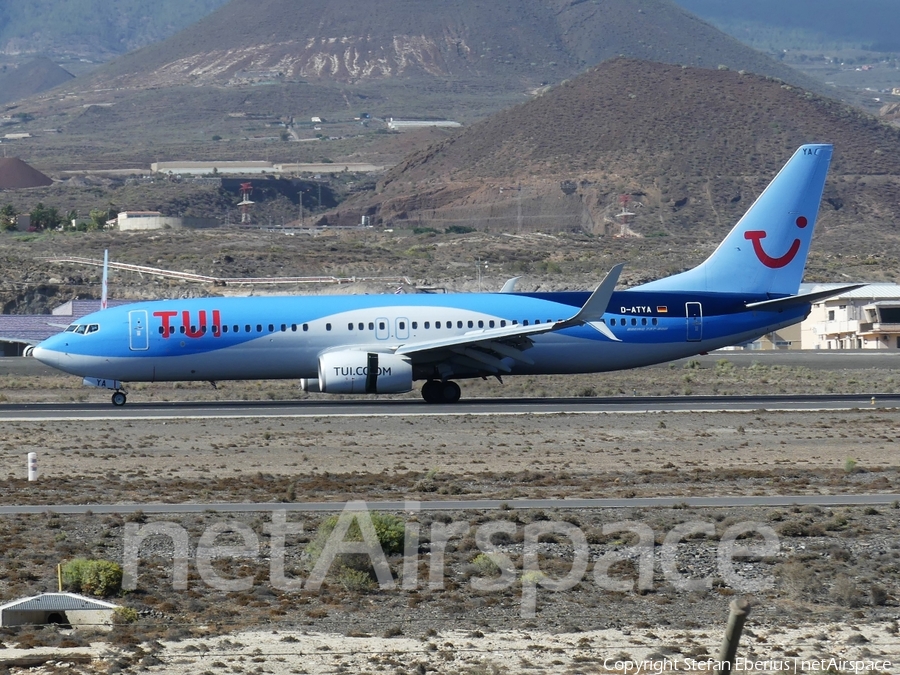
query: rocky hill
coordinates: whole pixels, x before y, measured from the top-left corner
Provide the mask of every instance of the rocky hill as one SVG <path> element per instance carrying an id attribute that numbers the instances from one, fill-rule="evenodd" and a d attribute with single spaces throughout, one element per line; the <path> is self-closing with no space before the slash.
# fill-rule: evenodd
<path id="1" fill-rule="evenodd" d="M 51 185 L 52 180 L 17 157 L 2 157 L 0 161 L 0 190 L 41 187 Z"/>
<path id="2" fill-rule="evenodd" d="M 68 88 L 78 105 L 93 102 L 97 91 L 105 102 L 122 99 L 136 90 L 215 87 L 230 93 L 236 101 L 252 84 L 295 89 L 299 83 L 338 85 L 345 96 L 344 112 L 368 106 L 380 114 L 434 114 L 453 109 L 459 100 L 472 101 L 472 118 L 511 104 L 510 95 L 519 96 L 575 75 L 605 59 L 624 54 L 637 58 L 711 68 L 723 66 L 766 74 L 811 87 L 818 86 L 799 73 L 751 49 L 666 0 L 606 0 L 602 3 L 573 0 L 372 0 L 366 4 L 344 0 L 323 3 L 312 0 L 235 0 L 169 39 L 121 57 Z"/>
<path id="3" fill-rule="evenodd" d="M 323 78 L 348 82 L 389 77 L 423 75 L 448 78 L 525 79 L 537 84 L 565 76 L 618 54 L 628 54 L 639 58 L 714 68 L 720 64 L 790 79 L 796 74 L 723 34 L 667 0 L 607 0 L 603 3 L 566 0 L 497 0 L 491 3 L 467 0 L 374 0 L 363 5 L 347 0 L 324 3 L 309 0 L 236 0 L 165 42 L 116 61 L 96 76 L 98 81 L 130 85 L 226 83 L 238 78 L 269 72 L 288 78 Z"/>
<path id="4" fill-rule="evenodd" d="M 47 57 L 39 57 L 17 67 L 5 67 L 0 73 L 0 104 L 18 100 L 31 96 L 65 83 L 73 79 L 74 75 L 57 65 Z"/>
<path id="5" fill-rule="evenodd" d="M 363 213 L 388 226 L 410 221 L 420 226 L 446 227 L 453 224 L 511 231 L 526 229 L 586 230 L 597 233 L 621 233 L 619 195 L 630 195 L 631 230 L 645 236 L 708 235 L 717 239 L 739 216 L 798 146 L 807 142 L 833 142 L 836 151 L 823 209 L 823 230 L 842 236 L 860 229 L 873 236 L 896 236 L 900 211 L 900 130 L 856 109 L 770 78 L 730 71 L 692 68 L 615 58 L 529 102 L 501 112 L 411 156 L 387 174 L 376 192 L 349 202 L 331 220 L 357 221 Z"/>

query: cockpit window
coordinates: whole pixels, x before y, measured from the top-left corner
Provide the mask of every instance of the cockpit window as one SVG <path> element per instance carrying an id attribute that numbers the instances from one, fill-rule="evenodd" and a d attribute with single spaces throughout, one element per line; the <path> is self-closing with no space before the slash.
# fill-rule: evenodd
<path id="1" fill-rule="evenodd" d="M 84 334 L 86 330 L 87 326 L 88 325 L 78 325 L 75 330 L 75 333 L 80 334 Z"/>
<path id="2" fill-rule="evenodd" d="M 87 327 L 86 334 L 90 334 L 99 331 L 99 324 L 89 324 Z"/>
<path id="3" fill-rule="evenodd" d="M 70 324 L 65 330 L 65 332 L 74 332 L 78 328 L 78 324 Z"/>

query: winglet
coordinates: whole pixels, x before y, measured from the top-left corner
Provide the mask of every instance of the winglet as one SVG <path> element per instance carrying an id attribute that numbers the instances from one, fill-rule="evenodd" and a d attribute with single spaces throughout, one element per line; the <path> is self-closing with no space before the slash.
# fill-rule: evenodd
<path id="1" fill-rule="evenodd" d="M 569 319 L 556 325 L 556 328 L 561 329 L 576 325 L 599 321 L 606 311 L 621 272 L 624 267 L 624 262 L 614 266 L 577 313 Z"/>
<path id="2" fill-rule="evenodd" d="M 505 282 L 499 293 L 513 293 L 518 282 L 521 278 L 521 276 L 517 276 L 509 279 Z"/>

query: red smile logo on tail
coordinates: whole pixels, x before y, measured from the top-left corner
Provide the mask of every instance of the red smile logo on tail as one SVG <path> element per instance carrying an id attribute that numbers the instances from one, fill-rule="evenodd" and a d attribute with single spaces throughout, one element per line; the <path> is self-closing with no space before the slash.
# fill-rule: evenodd
<path id="1" fill-rule="evenodd" d="M 745 239 L 752 241 L 753 245 L 754 251 L 760 261 L 766 266 L 773 269 L 778 269 L 784 267 L 792 262 L 800 249 L 801 243 L 800 239 L 795 239 L 786 253 L 778 258 L 774 258 L 766 253 L 762 245 L 761 240 L 765 238 L 767 233 L 764 231 L 748 231 L 744 233 Z M 796 225 L 800 228 L 805 228 L 809 221 L 803 216 L 799 216 L 796 221 Z"/>

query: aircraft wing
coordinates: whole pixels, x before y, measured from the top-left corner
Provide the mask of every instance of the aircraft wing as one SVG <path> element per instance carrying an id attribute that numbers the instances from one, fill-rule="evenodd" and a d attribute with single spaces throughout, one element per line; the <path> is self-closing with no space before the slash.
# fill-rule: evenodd
<path id="1" fill-rule="evenodd" d="M 505 357 L 528 364 L 534 364 L 523 352 L 531 346 L 530 337 L 587 323 L 611 340 L 619 341 L 608 327 L 600 321 L 606 310 L 624 264 L 618 264 L 611 270 L 577 313 L 565 320 L 527 326 L 517 324 L 499 328 L 474 330 L 460 335 L 423 342 L 412 343 L 399 346 L 394 352 L 399 355 L 422 356 L 436 352 L 450 352 L 456 361 L 460 361 L 471 367 L 497 372 L 511 372 L 511 367 L 500 360 Z"/>

